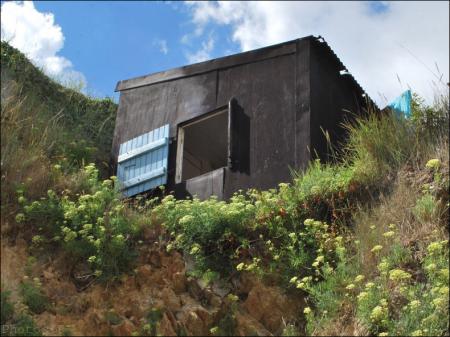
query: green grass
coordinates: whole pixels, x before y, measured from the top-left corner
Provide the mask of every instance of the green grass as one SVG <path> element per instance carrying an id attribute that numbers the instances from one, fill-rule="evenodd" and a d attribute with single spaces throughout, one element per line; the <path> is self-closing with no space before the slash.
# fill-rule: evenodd
<path id="1" fill-rule="evenodd" d="M 29 281 L 24 281 L 19 285 L 20 293 L 23 299 L 24 304 L 26 304 L 32 313 L 39 314 L 47 310 L 50 304 L 48 299 L 43 293 L 41 289 L 41 285 L 39 279 L 35 279 L 33 282 Z"/>
<path id="2" fill-rule="evenodd" d="M 104 99 L 90 98 L 74 90 L 62 86 L 49 78 L 29 62 L 29 60 L 21 53 L 2 40 L 1 47 L 2 97 L 1 112 L 1 139 L 2 185 L 1 192 L 2 222 L 9 220 L 16 210 L 15 190 L 20 186 L 24 186 L 29 196 L 35 199 L 45 195 L 46 191 L 57 184 L 52 169 L 55 164 L 59 165 L 64 173 L 69 174 L 75 172 L 83 165 L 92 162 L 96 163 L 103 178 L 109 177 L 109 163 L 117 104 L 108 98 Z"/>
<path id="3" fill-rule="evenodd" d="M 10 292 L 6 291 L 1 291 L 1 318 L 0 323 L 3 325 L 7 323 L 13 316 L 14 312 L 14 307 L 9 298 L 10 296 Z"/>
<path id="4" fill-rule="evenodd" d="M 10 300 L 10 292 L 1 290 L 1 336 L 42 336 L 42 332 L 40 330 L 36 325 L 32 317 L 25 313 L 16 313 L 14 309 L 14 304 Z"/>

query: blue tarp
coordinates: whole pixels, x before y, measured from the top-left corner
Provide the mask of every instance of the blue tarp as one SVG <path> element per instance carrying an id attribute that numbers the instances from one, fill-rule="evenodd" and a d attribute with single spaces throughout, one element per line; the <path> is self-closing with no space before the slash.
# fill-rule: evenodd
<path id="1" fill-rule="evenodd" d="M 391 108 L 399 115 L 402 114 L 408 119 L 411 115 L 411 105 L 412 97 L 411 90 L 407 90 L 398 97 L 387 106 Z"/>

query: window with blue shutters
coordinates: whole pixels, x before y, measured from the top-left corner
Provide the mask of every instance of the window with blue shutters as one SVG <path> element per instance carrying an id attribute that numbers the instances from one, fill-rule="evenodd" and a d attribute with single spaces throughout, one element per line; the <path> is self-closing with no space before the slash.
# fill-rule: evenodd
<path id="1" fill-rule="evenodd" d="M 131 139 L 120 145 L 119 151 L 117 171 L 117 176 L 122 188 L 124 196 L 129 197 L 150 190 L 167 183 L 168 158 L 169 136 L 169 123 L 159 128 Z"/>

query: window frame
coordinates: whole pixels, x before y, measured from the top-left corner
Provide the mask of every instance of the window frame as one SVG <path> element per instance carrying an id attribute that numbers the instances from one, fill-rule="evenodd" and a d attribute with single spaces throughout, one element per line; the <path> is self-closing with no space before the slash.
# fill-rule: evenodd
<path id="1" fill-rule="evenodd" d="M 177 184 L 186 181 L 182 179 L 183 175 L 184 150 L 184 146 L 185 128 L 204 121 L 211 118 L 215 117 L 220 114 L 226 113 L 228 122 L 227 125 L 227 165 L 223 166 L 227 168 L 229 164 L 230 146 L 230 113 L 229 104 L 221 106 L 211 111 L 189 120 L 181 123 L 177 125 L 177 149 L 175 167 L 175 183 Z M 196 178 L 194 177 L 189 179 Z"/>

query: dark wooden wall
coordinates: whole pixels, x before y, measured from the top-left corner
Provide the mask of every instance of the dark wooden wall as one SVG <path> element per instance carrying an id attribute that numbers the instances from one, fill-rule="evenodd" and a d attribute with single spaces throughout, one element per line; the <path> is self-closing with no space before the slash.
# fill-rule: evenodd
<path id="1" fill-rule="evenodd" d="M 174 184 L 174 169 L 176 154 L 175 138 L 178 124 L 208 112 L 226 104 L 234 96 L 244 113 L 250 120 L 250 143 L 249 174 L 227 171 L 225 186 L 225 194 L 229 197 L 236 189 L 249 187 L 268 188 L 276 186 L 280 181 L 290 181 L 289 167 L 297 167 L 296 159 L 302 163 L 309 158 L 300 159 L 295 155 L 296 123 L 295 107 L 296 101 L 296 69 L 297 57 L 294 47 L 293 52 L 259 61 L 216 70 L 197 75 L 122 91 L 121 93 L 114 141 L 113 156 L 116 156 L 119 144 L 131 138 L 167 123 L 172 127 L 170 132 L 173 142 L 170 148 L 169 167 L 169 188 Z"/>
<path id="2" fill-rule="evenodd" d="M 345 121 L 349 121 L 356 116 L 364 113 L 366 104 L 363 96 L 363 91 L 351 76 L 347 74 L 340 74 L 340 71 L 345 69 L 342 64 L 333 53 L 331 53 L 326 43 L 313 40 L 311 45 L 311 146 L 313 150 L 312 157 L 317 157 L 325 161 L 330 160 L 330 153 L 324 131 L 328 131 L 332 143 L 336 150 L 339 150 L 340 146 L 345 140 L 345 129 L 341 126 Z"/>

